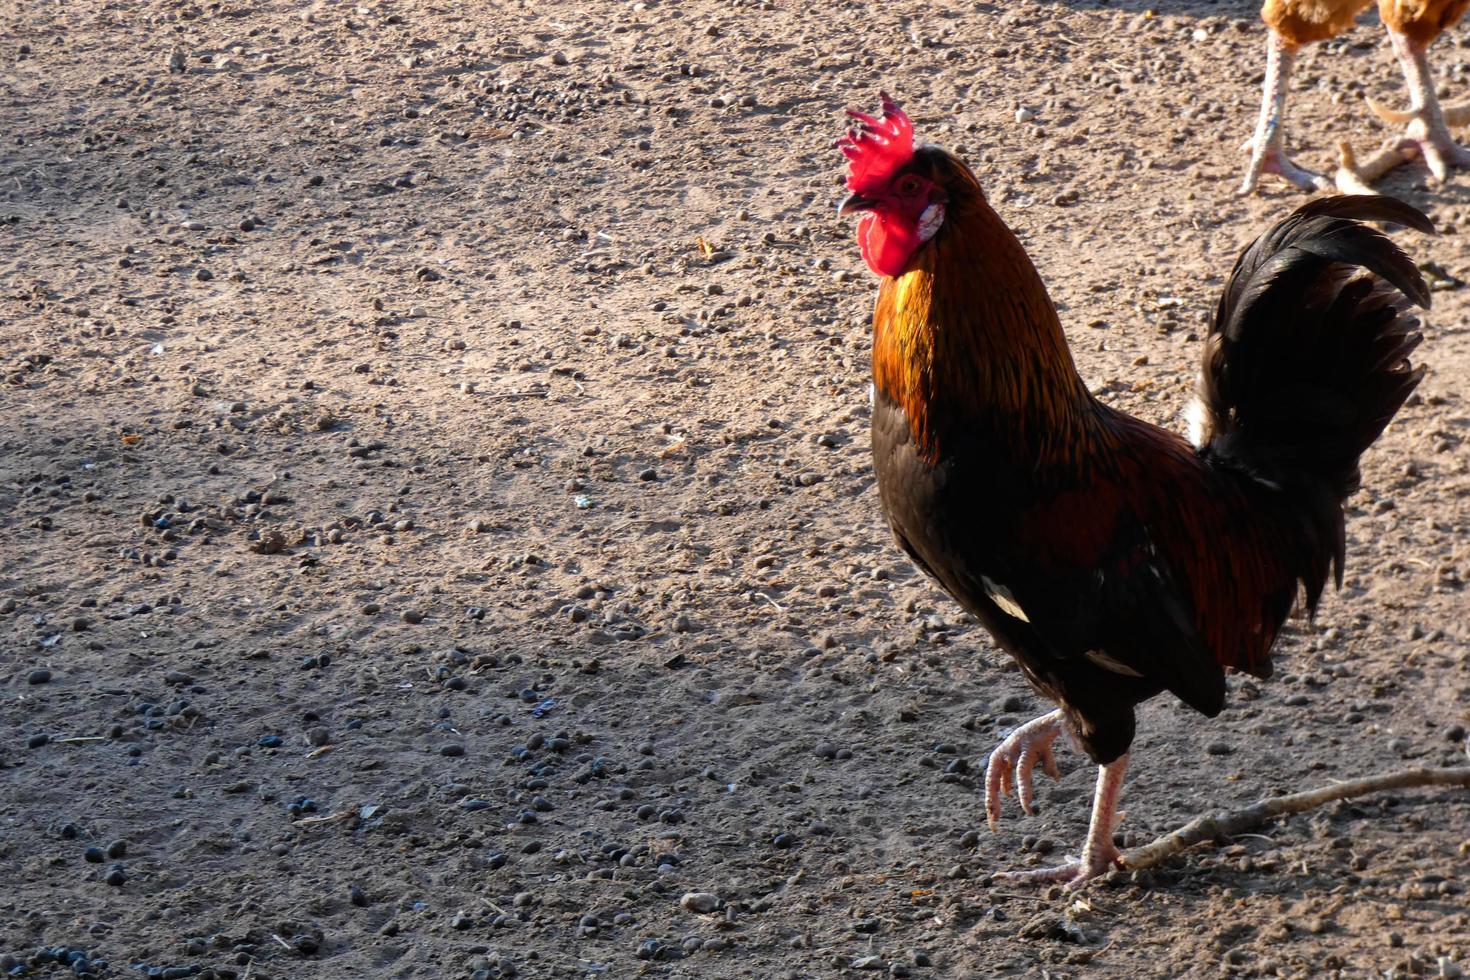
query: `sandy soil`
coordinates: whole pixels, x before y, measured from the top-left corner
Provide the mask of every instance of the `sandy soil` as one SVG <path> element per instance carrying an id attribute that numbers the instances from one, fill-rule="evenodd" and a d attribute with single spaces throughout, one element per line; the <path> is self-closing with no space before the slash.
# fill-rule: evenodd
<path id="1" fill-rule="evenodd" d="M 988 882 L 991 871 L 1054 860 L 1083 833 L 1093 772 L 1074 755 L 1041 791 L 1042 814 L 984 831 L 974 779 L 999 734 L 1043 708 L 975 626 L 900 557 L 882 525 L 868 460 L 866 363 L 873 282 L 837 216 L 839 111 L 888 87 L 905 101 L 924 136 L 966 155 L 1050 282 L 1085 377 L 1114 403 L 1159 423 L 1178 418 L 1216 292 L 1242 244 L 1303 199 L 1272 180 L 1257 199 L 1233 198 L 1258 97 L 1264 35 L 1251 2 L 1134 3 L 776 2 L 505 3 L 41 2 L 0 10 L 0 691 L 0 955 L 82 948 L 100 977 L 195 967 L 221 977 L 623 977 L 1448 975 L 1470 962 L 1470 804 L 1461 792 L 1410 792 L 1331 807 L 1068 898 Z M 1163 700 L 1143 710 L 1123 831 L 1141 841 L 1210 808 L 1398 766 L 1460 763 L 1470 689 L 1467 291 L 1446 287 L 1427 320 L 1422 391 L 1369 457 L 1351 520 L 1346 588 L 1285 637 L 1271 683 L 1232 683 L 1232 706 L 1213 723 Z M 1301 163 L 1324 168 L 1339 135 L 1368 151 L 1387 133 L 1360 108 L 1360 92 L 1401 103 L 1400 75 L 1372 19 L 1338 42 L 1304 53 L 1291 101 L 1291 141 Z M 1470 277 L 1470 177 L 1436 188 L 1410 167 L 1385 186 L 1434 215 L 1445 234 L 1403 242 L 1451 276 Z M 1458 35 L 1433 50 L 1449 94 L 1470 96 Z"/>

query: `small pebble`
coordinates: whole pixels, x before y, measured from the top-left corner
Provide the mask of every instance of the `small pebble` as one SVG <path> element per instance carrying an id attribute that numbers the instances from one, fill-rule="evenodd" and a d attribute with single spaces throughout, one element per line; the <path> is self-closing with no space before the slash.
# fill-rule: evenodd
<path id="1" fill-rule="evenodd" d="M 27 682 L 32 685 L 39 685 L 47 683 L 52 679 L 52 672 L 44 667 L 30 671 L 27 675 Z"/>
<path id="2" fill-rule="evenodd" d="M 680 899 L 680 905 L 687 911 L 699 914 L 707 914 L 716 911 L 719 906 L 719 898 L 715 894 L 707 892 L 691 892 L 683 895 Z"/>

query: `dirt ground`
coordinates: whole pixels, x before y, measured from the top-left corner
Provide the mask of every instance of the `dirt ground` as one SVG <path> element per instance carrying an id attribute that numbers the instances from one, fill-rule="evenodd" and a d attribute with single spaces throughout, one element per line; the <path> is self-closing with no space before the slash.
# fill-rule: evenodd
<path id="1" fill-rule="evenodd" d="M 38 1 L 0 11 L 0 870 L 0 969 L 32 961 L 29 975 L 253 977 L 1452 976 L 1470 965 L 1470 802 L 1462 791 L 1412 791 L 1333 806 L 1068 897 L 989 881 L 992 871 L 1055 861 L 1085 830 L 1093 769 L 1069 753 L 1062 781 L 1039 787 L 1042 813 L 985 831 L 975 779 L 998 736 L 1044 708 L 980 631 L 901 557 L 882 524 L 868 458 L 868 318 L 875 286 L 838 216 L 840 110 L 892 90 L 926 137 L 966 156 L 1050 283 L 1085 378 L 1116 406 L 1176 426 L 1216 294 L 1240 247 L 1304 198 L 1270 177 L 1260 197 L 1235 199 L 1264 62 L 1262 29 L 1251 2 L 1060 2 L 648 0 L 632 3 Z M 1143 709 L 1122 830 L 1139 842 L 1215 807 L 1406 765 L 1460 765 L 1470 705 L 1470 403 L 1469 176 L 1434 188 L 1411 166 L 1384 184 L 1437 219 L 1442 237 L 1401 236 L 1410 252 L 1443 272 L 1422 350 L 1429 377 L 1365 463 L 1365 489 L 1352 501 L 1346 587 L 1284 637 L 1272 682 L 1232 682 L 1231 706 L 1213 722 L 1163 699 Z M 1368 151 L 1389 134 L 1361 108 L 1361 93 L 1402 104 L 1401 76 L 1372 15 L 1347 37 L 1303 53 L 1288 115 L 1299 163 L 1328 168 L 1339 136 Z M 1432 50 L 1450 100 L 1470 96 L 1463 30 Z M 38 962 L 41 947 L 86 951 L 79 967 Z"/>

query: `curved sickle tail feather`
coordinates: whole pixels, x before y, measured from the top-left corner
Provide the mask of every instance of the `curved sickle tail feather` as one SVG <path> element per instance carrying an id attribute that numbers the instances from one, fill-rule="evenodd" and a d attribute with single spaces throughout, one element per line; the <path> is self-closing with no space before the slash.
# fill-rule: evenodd
<path id="1" fill-rule="evenodd" d="M 1283 516 L 1296 577 L 1305 590 L 1307 608 L 1314 612 L 1330 570 L 1341 586 L 1345 541 L 1342 501 L 1360 485 L 1359 456 L 1378 438 L 1424 375 L 1408 358 L 1422 338 L 1411 305 L 1430 306 L 1427 285 L 1409 257 L 1393 241 L 1361 221 L 1388 221 L 1432 234 L 1434 225 L 1419 210 L 1389 197 L 1345 196 L 1313 201 L 1280 222 L 1243 252 L 1227 282 L 1207 342 L 1196 394 L 1205 429 L 1196 442 L 1206 463 L 1237 471 L 1275 491 L 1273 509 Z"/>

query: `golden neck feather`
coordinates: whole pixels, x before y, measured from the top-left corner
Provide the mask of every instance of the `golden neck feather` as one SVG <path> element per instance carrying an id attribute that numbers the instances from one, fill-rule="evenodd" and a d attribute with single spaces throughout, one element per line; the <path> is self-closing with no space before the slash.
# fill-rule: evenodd
<path id="1" fill-rule="evenodd" d="M 914 440 L 926 458 L 937 461 L 948 438 L 956 434 L 991 434 L 1016 451 L 1033 451 L 1043 456 L 1071 457 L 1096 427 L 1095 405 L 1076 372 L 1057 315 L 1040 277 L 1019 242 L 976 190 L 974 199 L 950 208 L 945 227 L 900 276 L 883 280 L 875 310 L 872 365 L 875 387 L 905 410 Z"/>

